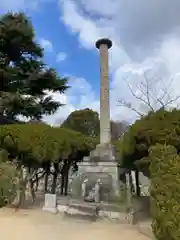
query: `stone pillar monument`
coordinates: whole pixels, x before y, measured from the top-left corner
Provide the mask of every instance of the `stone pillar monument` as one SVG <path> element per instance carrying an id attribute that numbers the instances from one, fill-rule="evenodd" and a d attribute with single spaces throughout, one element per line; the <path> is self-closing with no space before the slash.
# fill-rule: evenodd
<path id="1" fill-rule="evenodd" d="M 113 147 L 111 144 L 110 114 L 109 103 L 109 86 L 108 55 L 108 49 L 111 48 L 112 44 L 111 40 L 107 39 L 101 39 L 96 42 L 96 48 L 98 48 L 100 53 L 100 142 L 93 151 L 91 151 L 89 157 L 84 157 L 84 161 L 78 164 L 78 175 L 77 180 L 72 181 L 74 185 L 79 182 L 83 183 L 85 179 L 89 179 L 88 180 L 86 188 L 90 193 L 97 185 L 97 181 L 101 181 L 100 190 L 101 193 L 98 197 L 100 200 L 98 201 L 112 201 L 119 193 L 119 183 L 118 179 L 119 177 L 119 173 L 115 156 L 115 152 Z M 80 195 L 82 196 L 82 193 L 77 194 L 73 190 L 76 187 L 72 187 L 72 193 L 77 196 Z M 96 195 L 95 200 L 98 200 Z"/>
<path id="2" fill-rule="evenodd" d="M 100 144 L 110 143 L 111 139 L 110 119 L 109 99 L 109 78 L 108 59 L 108 49 L 112 47 L 112 43 L 111 40 L 107 39 L 101 39 L 96 42 L 96 48 L 98 48 L 100 53 Z"/>
<path id="3" fill-rule="evenodd" d="M 112 41 L 108 39 L 104 38 L 103 39 L 99 39 L 96 43 L 96 48 L 98 48 L 100 53 L 100 144 L 96 147 L 95 151 L 91 151 L 91 158 L 96 158 L 98 162 L 99 161 L 114 161 L 115 157 L 115 154 L 113 146 L 111 144 L 111 137 L 110 116 L 109 95 L 109 77 L 108 56 L 108 49 L 112 47 Z"/>

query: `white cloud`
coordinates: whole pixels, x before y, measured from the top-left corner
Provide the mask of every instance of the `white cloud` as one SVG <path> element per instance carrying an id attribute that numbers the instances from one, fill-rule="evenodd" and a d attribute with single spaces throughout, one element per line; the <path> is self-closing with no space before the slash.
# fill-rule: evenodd
<path id="1" fill-rule="evenodd" d="M 134 107 L 139 110 L 144 110 L 144 106 L 131 95 L 123 78 L 127 78 L 135 93 L 139 92 L 137 86 L 143 79 L 143 72 L 149 70 L 154 69 L 150 73 L 154 89 L 157 95 L 161 94 L 162 88 L 161 82 L 158 79 L 164 79 L 163 83 L 168 86 L 170 79 L 174 76 L 174 80 L 169 89 L 171 96 L 175 96 L 179 95 L 180 83 L 179 65 L 180 59 L 180 39 L 178 33 L 180 25 L 178 7 L 180 4 L 179 0 L 172 0 L 170 6 L 169 0 L 160 1 L 152 0 L 144 3 L 144 0 L 137 0 L 135 6 L 132 0 L 103 0 L 103 5 L 101 0 L 59 0 L 61 12 L 61 19 L 70 32 L 78 36 L 80 45 L 87 49 L 97 51 L 94 45 L 96 40 L 101 37 L 109 37 L 113 42 L 113 47 L 110 51 L 110 58 L 111 86 L 110 95 L 111 117 L 115 119 L 132 121 L 138 116 L 129 109 L 118 107 L 117 100 L 122 99 L 132 102 Z M 54 98 L 66 104 L 65 106 L 60 108 L 54 116 L 44 117 L 49 123 L 57 123 L 58 119 L 66 118 L 71 111 L 82 108 L 89 107 L 99 111 L 99 98 L 93 90 L 87 79 L 71 77 L 72 88 L 64 95 L 55 94 Z M 52 52 L 52 44 L 45 41 L 44 45 Z M 11 4 L 9 0 L 5 1 L 0 1 L 0 9 L 5 3 Z M 25 0 L 17 0 L 16 2 L 19 6 L 24 4 Z M 67 58 L 60 53 L 60 60 Z M 172 14 L 170 14 L 170 9 L 172 9 Z M 42 0 L 33 0 L 35 2 Z M 14 2 L 12 0 L 12 7 Z"/>
<path id="2" fill-rule="evenodd" d="M 65 105 L 59 108 L 57 112 L 53 115 L 47 116 L 44 117 L 44 121 L 45 121 L 52 125 L 59 125 L 71 112 L 75 110 L 74 106 L 71 103 L 68 98 L 65 94 L 51 93 L 48 94 L 53 97 L 54 100 L 60 102 L 61 104 L 65 104 Z"/>
<path id="3" fill-rule="evenodd" d="M 81 3 L 85 9 L 86 10 L 92 13 L 100 15 L 103 17 L 110 17 L 117 13 L 118 10 L 120 10 L 119 0 L 103 0 L 103 5 L 101 1 L 95 0 L 87 1 L 89 0 L 80 0 Z"/>
<path id="4" fill-rule="evenodd" d="M 44 50 L 48 52 L 52 52 L 53 50 L 53 46 L 50 40 L 42 38 L 39 40 L 39 41 L 42 48 L 44 48 Z"/>
<path id="5" fill-rule="evenodd" d="M 121 36 L 117 30 L 119 10 L 123 4 L 119 4 L 119 1 L 115 1 L 105 0 L 103 4 L 97 0 L 88 1 L 84 0 L 59 0 L 62 14 L 61 19 L 73 34 L 78 34 L 79 42 L 83 48 L 95 50 L 95 41 L 101 37 L 110 37 L 113 42 L 113 47 L 110 51 L 110 61 L 111 85 L 110 96 L 111 116 L 113 119 L 126 120 L 132 122 L 138 115 L 126 108 L 118 106 L 117 102 L 120 98 L 133 103 L 133 107 L 139 110 L 145 110 L 144 105 L 132 96 L 123 78 L 127 78 L 135 93 L 139 93 L 137 86 L 143 79 L 143 75 L 144 71 L 151 70 L 150 77 L 152 79 L 153 89 L 157 95 L 161 92 L 162 82 L 158 80 L 163 78 L 163 84 L 168 85 L 171 77 L 174 77 L 174 81 L 171 85 L 171 96 L 175 96 L 179 95 L 180 83 L 179 69 L 180 55 L 176 49 L 180 49 L 180 38 L 171 33 L 158 40 L 158 46 L 148 55 L 144 56 L 141 62 L 135 61 L 120 42 Z M 71 109 L 76 109 L 89 107 L 99 111 L 99 97 L 96 96 L 91 86 L 86 80 L 76 79 L 76 83 L 67 95 L 68 103 Z M 137 55 L 140 50 L 138 45 L 136 49 Z M 143 15 L 144 13 L 140 12 L 138 13 Z M 142 26 L 136 26 L 137 29 Z M 99 18 L 96 17 L 98 14 Z"/>
<path id="6" fill-rule="evenodd" d="M 66 53 L 64 52 L 59 52 L 56 57 L 56 61 L 59 62 L 65 61 L 67 58 L 68 57 Z"/>
<path id="7" fill-rule="evenodd" d="M 51 93 L 47 93 L 54 98 L 53 99 L 65 105 L 59 108 L 59 109 L 54 115 L 50 116 L 46 116 L 45 115 L 44 120 L 50 124 L 58 124 L 62 122 L 62 120 L 66 119 L 69 114 L 73 111 L 77 109 L 81 109 L 89 107 L 98 111 L 99 107 L 99 102 L 97 101 L 96 103 L 96 98 L 92 89 L 91 85 L 84 79 L 71 76 L 70 79 L 69 86 L 73 86 L 67 90 L 66 94 Z"/>

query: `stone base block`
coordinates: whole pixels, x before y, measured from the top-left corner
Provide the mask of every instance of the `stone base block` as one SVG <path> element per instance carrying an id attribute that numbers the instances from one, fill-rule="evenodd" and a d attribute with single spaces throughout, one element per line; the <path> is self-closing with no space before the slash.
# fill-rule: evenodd
<path id="1" fill-rule="evenodd" d="M 89 205 L 85 204 L 71 204 L 66 208 L 68 209 L 64 212 L 65 214 L 65 216 L 72 217 L 80 219 L 85 220 L 95 221 L 97 218 L 97 210 L 96 206 Z"/>
<path id="2" fill-rule="evenodd" d="M 115 154 L 115 149 L 113 145 L 109 143 L 105 143 L 107 144 L 100 144 L 96 146 L 96 149 L 92 150 L 90 153 L 90 160 L 94 162 L 100 162 L 100 161 L 104 162 L 108 161 L 107 162 L 111 161 L 111 162 L 115 161 L 116 153 Z"/>
<path id="3" fill-rule="evenodd" d="M 57 212 L 57 208 L 49 208 L 43 207 L 43 211 L 44 211 L 56 214 Z"/>
<path id="4" fill-rule="evenodd" d="M 115 160 L 116 156 L 114 147 L 111 143 L 101 144 L 97 145 L 95 149 L 91 152 L 89 157 L 85 157 L 83 162 L 78 163 L 78 175 L 73 181 L 71 185 L 71 192 L 74 197 L 80 196 L 89 201 L 94 199 L 94 201 L 98 202 L 105 201 L 109 202 L 110 201 L 115 201 L 119 195 L 119 169 Z M 98 200 L 95 200 L 95 197 L 92 197 L 95 191 L 95 185 L 96 187 L 98 182 L 100 185 Z M 82 184 L 86 182 L 84 192 L 82 189 Z"/>
<path id="5" fill-rule="evenodd" d="M 130 224 L 131 222 L 131 217 L 128 213 L 124 213 L 108 211 L 100 210 L 99 213 L 99 218 L 102 219 L 109 220 L 111 223 L 111 221 L 113 222 L 117 222 L 123 224 Z"/>
<path id="6" fill-rule="evenodd" d="M 60 214 L 64 214 L 64 212 L 67 212 L 68 208 L 68 206 L 66 205 L 57 205 L 57 210 Z"/>
<path id="7" fill-rule="evenodd" d="M 43 208 L 43 211 L 47 211 L 53 213 L 57 213 L 56 194 L 45 194 L 45 200 Z"/>
<path id="8" fill-rule="evenodd" d="M 95 185 L 99 178 L 101 182 L 101 194 L 100 201 L 112 201 L 112 199 L 114 199 L 119 196 L 119 189 L 118 170 L 117 163 L 112 161 L 107 162 L 92 162 L 88 161 L 90 162 L 83 162 L 78 164 L 78 168 L 79 174 L 76 180 L 75 178 L 74 181 L 72 185 L 72 194 L 76 196 L 76 192 L 78 188 L 78 181 L 79 183 L 79 190 L 81 185 L 85 179 L 88 179 L 87 185 L 87 189 L 91 189 Z M 79 191 L 78 194 L 81 195 Z"/>

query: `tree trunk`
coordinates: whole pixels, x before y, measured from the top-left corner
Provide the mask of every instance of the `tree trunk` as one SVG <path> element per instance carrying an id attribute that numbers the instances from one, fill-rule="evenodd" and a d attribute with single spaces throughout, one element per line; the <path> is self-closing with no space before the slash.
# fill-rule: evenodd
<path id="1" fill-rule="evenodd" d="M 69 172 L 68 170 L 65 174 L 64 178 L 65 182 L 64 187 L 64 195 L 67 196 L 68 194 L 68 182 L 69 178 L 68 174 L 69 176 Z"/>
<path id="2" fill-rule="evenodd" d="M 49 173 L 47 173 L 45 174 L 44 187 L 44 192 L 47 193 L 48 189 L 48 185 Z"/>
<path id="3" fill-rule="evenodd" d="M 36 174 L 35 179 L 36 186 L 35 189 L 36 193 L 38 191 L 39 183 L 38 174 Z"/>
<path id="4" fill-rule="evenodd" d="M 21 188 L 20 192 L 19 193 L 19 198 L 18 196 L 19 200 L 19 201 L 17 205 L 16 206 L 17 209 L 22 207 L 25 203 L 25 190 Z"/>
<path id="5" fill-rule="evenodd" d="M 56 189 L 57 177 L 57 173 L 56 171 L 53 175 L 53 180 L 52 184 L 51 193 L 54 194 L 56 193 Z"/>
<path id="6" fill-rule="evenodd" d="M 63 195 L 67 196 L 68 192 L 68 179 L 70 164 L 68 160 L 66 161 L 65 161 L 63 166 L 61 174 L 62 174 L 61 177 L 61 195 Z"/>
<path id="7" fill-rule="evenodd" d="M 35 192 L 34 189 L 34 184 L 31 178 L 30 183 L 30 191 L 32 199 L 33 204 L 34 203 L 36 198 Z"/>
<path id="8" fill-rule="evenodd" d="M 137 196 L 140 196 L 141 194 L 139 183 L 139 172 L 136 168 L 135 172 L 136 184 L 136 192 Z"/>
<path id="9" fill-rule="evenodd" d="M 52 187 L 51 188 L 51 193 L 54 194 L 56 193 L 56 189 L 57 177 L 57 172 L 55 171 L 53 175 Z"/>
<path id="10" fill-rule="evenodd" d="M 48 191 L 48 183 L 50 171 L 50 166 L 48 163 L 45 168 L 45 172 L 46 172 L 44 179 L 44 192 L 47 193 Z"/>
<path id="11" fill-rule="evenodd" d="M 52 189 L 51 190 L 52 194 L 55 194 L 56 192 L 57 180 L 59 172 L 59 162 L 53 164 L 54 168 L 53 180 L 52 185 Z"/>
<path id="12" fill-rule="evenodd" d="M 129 177 L 130 185 L 131 193 L 135 192 L 134 191 L 133 181 L 131 171 L 129 173 Z"/>
<path id="13" fill-rule="evenodd" d="M 61 177 L 61 195 L 63 195 L 64 191 L 64 174 L 62 172 Z"/>
<path id="14" fill-rule="evenodd" d="M 23 206 L 25 202 L 25 194 L 27 182 L 25 181 L 23 177 L 23 172 L 21 168 L 20 172 L 21 171 L 19 180 L 19 184 L 20 188 L 17 195 L 18 202 L 14 204 L 17 205 L 15 206 L 17 209 Z"/>
<path id="15" fill-rule="evenodd" d="M 129 209 L 132 207 L 132 204 L 131 199 L 132 201 L 131 197 L 132 197 L 131 193 L 131 189 L 130 176 L 130 172 L 126 173 L 126 191 L 127 201 L 127 205 Z"/>

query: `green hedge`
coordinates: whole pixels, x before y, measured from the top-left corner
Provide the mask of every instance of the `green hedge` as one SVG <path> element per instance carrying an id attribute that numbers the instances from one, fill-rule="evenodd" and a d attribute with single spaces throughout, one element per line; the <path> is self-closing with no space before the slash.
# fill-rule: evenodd
<path id="1" fill-rule="evenodd" d="M 150 166 L 151 182 L 151 186 L 150 190 L 152 203 L 151 207 L 153 220 L 152 226 L 154 234 L 157 240 L 180 240 L 180 157 L 177 153 L 177 150 L 173 146 L 157 145 L 152 147 L 150 151 L 150 158 L 151 162 Z"/>
<path id="2" fill-rule="evenodd" d="M 20 156 L 22 159 L 24 155 L 26 159 L 36 159 L 37 163 L 42 163 L 47 161 L 53 162 L 58 160 L 67 158 L 73 154 L 75 155 L 81 153 L 86 155 L 90 151 L 96 146 L 97 142 L 92 138 L 87 137 L 77 132 L 76 132 L 58 127 L 58 128 L 53 127 L 43 124 L 17 124 L 13 125 L 8 125 L 0 126 L 0 148 L 6 149 L 13 157 Z"/>
<path id="3" fill-rule="evenodd" d="M 156 143 L 168 145 L 173 145 L 180 153 L 180 110 L 174 109 L 171 111 L 167 111 L 162 109 L 156 112 L 151 112 L 147 115 L 138 120 L 130 127 L 128 129 L 121 138 L 117 145 L 117 149 L 120 153 L 120 162 L 123 168 L 133 169 L 134 166 L 138 166 L 145 175 L 149 176 L 149 151 L 150 147 L 155 145 Z"/>
<path id="4" fill-rule="evenodd" d="M 18 179 L 18 172 L 15 165 L 9 162 L 8 161 L 8 154 L 6 151 L 2 150 L 0 152 L 0 207 L 2 207 L 7 204 L 12 202 L 16 195 L 18 189 L 18 185 L 17 181 Z"/>

